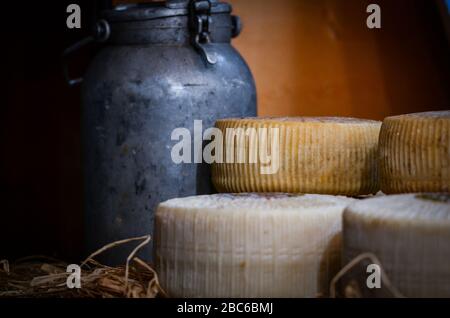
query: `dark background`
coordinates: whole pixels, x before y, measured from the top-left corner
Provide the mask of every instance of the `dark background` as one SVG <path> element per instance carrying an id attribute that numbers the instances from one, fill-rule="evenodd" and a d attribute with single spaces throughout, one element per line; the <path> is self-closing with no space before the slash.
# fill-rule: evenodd
<path id="1" fill-rule="evenodd" d="M 66 29 L 66 7 L 72 1 L 25 1 L 21 2 L 6 2 L 2 4 L 1 30 L 2 48 L 1 78 L 2 96 L 1 115 L 0 198 L 0 258 L 12 259 L 28 255 L 47 255 L 79 260 L 82 252 L 82 192 L 80 126 L 80 87 L 69 88 L 64 81 L 62 70 L 62 53 L 65 48 L 87 35 L 90 31 L 89 25 L 95 18 L 96 1 L 76 1 L 82 8 L 82 29 Z M 76 54 L 70 61 L 70 69 L 74 76 L 80 76 L 97 48 L 89 47 Z"/>
<path id="2" fill-rule="evenodd" d="M 388 27 L 373 36 L 379 41 L 378 54 L 386 60 L 376 61 L 371 58 L 371 49 L 358 39 L 368 37 L 367 29 L 349 28 L 358 23 L 360 16 L 351 13 L 360 11 L 362 1 L 328 1 L 261 1 L 233 0 L 233 5 L 246 22 L 246 30 L 235 44 L 248 60 L 255 74 L 260 102 L 259 114 L 312 115 L 323 114 L 355 115 L 378 119 L 383 116 L 402 112 L 450 108 L 450 68 L 448 39 L 442 16 L 435 1 L 427 0 L 371 1 L 382 5 Z M 104 1 L 24 1 L 15 3 L 3 1 L 1 12 L 1 74 L 2 104 L 0 108 L 0 146 L 0 259 L 43 254 L 77 262 L 83 257 L 82 243 L 83 233 L 80 121 L 80 87 L 68 88 L 62 75 L 61 56 L 63 49 L 87 35 L 92 22 L 96 20 L 97 8 L 104 5 Z M 315 53 L 324 51 L 328 46 L 317 30 L 325 23 L 319 17 L 308 24 L 302 24 L 310 12 L 323 12 L 313 4 L 327 6 L 337 20 L 347 21 L 341 30 L 343 48 L 350 66 L 348 70 L 342 69 L 343 75 L 323 67 L 337 64 L 334 53 L 321 57 Z M 81 75 L 99 47 L 91 46 L 76 54 L 70 61 L 70 70 L 74 76 Z M 66 26 L 66 6 L 73 2 L 82 7 L 82 30 L 68 30 Z M 280 15 L 277 28 L 261 29 L 261 25 L 274 18 L 270 6 L 286 6 L 279 12 L 290 11 L 289 16 Z M 294 21 L 300 30 L 313 27 L 309 41 L 302 41 L 289 34 L 293 27 L 288 21 Z M 301 72 L 290 74 L 291 64 L 299 61 L 313 66 L 303 78 Z M 378 82 L 384 83 L 388 93 L 385 101 L 380 98 Z M 322 93 L 322 83 L 329 80 L 333 94 Z M 341 75 L 350 78 L 349 86 L 339 86 Z M 297 17 L 288 6 L 297 6 L 301 2 Z M 385 75 L 377 79 L 377 70 L 384 67 Z M 367 86 L 360 82 L 367 72 Z M 274 45 L 269 36 L 282 40 Z M 400 70 L 395 68 L 399 63 L 405 63 Z M 356 104 L 349 108 L 348 98 Z M 286 52 L 299 52 L 289 57 Z M 317 95 L 308 95 L 312 90 Z"/>

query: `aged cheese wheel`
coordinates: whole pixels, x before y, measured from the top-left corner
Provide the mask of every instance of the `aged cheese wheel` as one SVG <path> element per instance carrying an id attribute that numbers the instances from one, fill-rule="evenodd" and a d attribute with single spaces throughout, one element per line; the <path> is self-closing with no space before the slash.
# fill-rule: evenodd
<path id="1" fill-rule="evenodd" d="M 382 191 L 387 194 L 421 192 L 450 192 L 450 111 L 434 112 L 411 114 L 386 118 L 383 124 L 380 135 L 380 175 Z"/>
<path id="2" fill-rule="evenodd" d="M 450 297 L 450 194 L 413 194 L 395 195 L 366 199 L 350 205 L 344 212 L 344 262 L 346 263 L 363 253 L 372 253 L 376 255 L 392 284 L 396 288 L 404 295 L 408 297 Z"/>
<path id="3" fill-rule="evenodd" d="M 342 214 L 345 207 L 355 200 L 350 198 L 318 195 L 258 194 L 217 194 L 209 196 L 201 196 L 170 200 L 159 205 L 156 215 L 155 252 L 156 266 L 162 287 L 173 297 L 315 297 L 327 294 L 329 282 L 340 268 Z"/>
<path id="4" fill-rule="evenodd" d="M 355 196 L 376 193 L 379 189 L 377 162 L 377 147 L 381 122 L 360 119 L 331 117 L 299 117 L 297 118 L 264 118 L 230 119 L 221 120 L 216 123 L 216 127 L 222 131 L 224 138 L 224 148 L 223 163 L 215 163 L 212 167 L 212 180 L 218 192 L 268 192 L 311 193 Z M 253 129 L 259 132 L 263 128 L 267 129 L 267 145 L 271 145 L 271 129 L 278 129 L 279 151 L 279 164 L 276 173 L 264 173 L 262 167 L 270 166 L 273 162 L 263 161 L 259 153 L 265 150 L 258 133 L 248 133 L 241 138 L 227 132 L 238 129 L 244 132 Z M 229 152 L 236 157 L 233 164 L 227 158 Z M 246 162 L 239 161 L 239 155 L 246 159 Z M 257 158 L 256 163 L 249 158 Z M 274 152 L 267 151 L 273 157 Z"/>

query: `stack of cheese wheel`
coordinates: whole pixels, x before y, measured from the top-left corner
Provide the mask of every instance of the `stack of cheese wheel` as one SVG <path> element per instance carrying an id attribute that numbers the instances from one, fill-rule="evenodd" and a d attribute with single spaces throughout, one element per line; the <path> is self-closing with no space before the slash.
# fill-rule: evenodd
<path id="1" fill-rule="evenodd" d="M 224 136 L 224 146 L 223 163 L 212 164 L 212 180 L 218 192 L 272 192 L 311 193 L 356 196 L 375 193 L 379 190 L 377 160 L 377 149 L 381 122 L 351 118 L 329 117 L 301 117 L 297 118 L 265 118 L 227 119 L 218 121 L 216 125 Z M 272 144 L 272 140 L 276 140 L 277 144 Z M 263 136 L 267 135 L 265 143 Z"/>
<path id="2" fill-rule="evenodd" d="M 360 196 L 379 191 L 377 164 L 377 148 L 381 122 L 349 118 L 317 118 L 257 118 L 220 120 L 216 125 L 222 133 L 215 157 L 223 160 L 212 164 L 212 180 L 219 192 L 236 194 L 223 194 L 170 200 L 159 205 L 156 216 L 155 258 L 158 272 L 162 285 L 172 297 L 313 297 L 328 295 L 330 281 L 340 268 L 342 248 L 341 241 L 343 209 L 355 199 L 335 195 Z M 303 195 L 271 194 L 266 193 L 311 193 Z"/>
<path id="3" fill-rule="evenodd" d="M 356 199 L 324 195 L 252 194 L 218 194 L 207 196 L 200 196 L 170 200 L 159 205 L 156 215 L 155 254 L 156 265 L 161 283 L 171 297 L 313 297 L 322 296 L 327 293 L 330 280 L 339 269 L 341 264 L 341 232 L 342 214 L 345 207 Z"/>
<path id="4" fill-rule="evenodd" d="M 380 132 L 379 151 L 380 176 L 381 190 L 388 194 L 400 194 L 364 200 L 348 207 L 344 215 L 344 260 L 348 262 L 361 253 L 371 252 L 377 256 L 394 287 L 406 296 L 413 297 L 450 297 L 450 197 L 448 193 L 450 189 L 450 111 L 432 112 L 411 114 L 385 118 Z M 429 194 L 417 194 L 420 192 Z"/>
<path id="5" fill-rule="evenodd" d="M 349 262 L 360 254 L 368 252 L 375 254 L 380 261 L 383 268 L 394 287 L 407 297 L 450 297 L 450 194 L 403 194 L 368 199 L 360 201 L 349 206 L 344 213 L 344 261 Z M 387 288 L 383 284 L 380 288 Z"/>
<path id="6" fill-rule="evenodd" d="M 387 194 L 421 192 L 450 192 L 450 111 L 433 112 L 412 114 L 386 118 L 383 124 L 380 135 L 380 174 L 382 191 Z"/>

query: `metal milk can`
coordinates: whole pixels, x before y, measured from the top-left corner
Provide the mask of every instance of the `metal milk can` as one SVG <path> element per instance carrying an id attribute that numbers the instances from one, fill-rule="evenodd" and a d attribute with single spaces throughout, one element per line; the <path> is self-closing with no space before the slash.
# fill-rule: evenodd
<path id="1" fill-rule="evenodd" d="M 193 134 L 194 120 L 202 120 L 203 128 L 213 127 L 216 120 L 222 118 L 256 116 L 256 95 L 253 77 L 246 63 L 240 55 L 230 44 L 231 39 L 239 35 L 241 26 L 239 18 L 230 14 L 232 9 L 229 4 L 217 1 L 193 1 L 173 0 L 145 4 L 121 5 L 104 12 L 103 19 L 98 22 L 95 34 L 90 40 L 103 42 L 104 46 L 91 63 L 82 81 L 85 214 L 85 239 L 87 251 L 94 251 L 103 245 L 114 241 L 153 233 L 153 214 L 158 203 L 171 198 L 213 193 L 208 164 L 175 164 L 171 157 L 171 149 L 176 142 L 170 139 L 175 128 L 188 128 Z M 103 261 L 110 263 L 123 263 L 131 250 L 125 248 L 116 250 Z M 151 246 L 140 255 L 147 260 L 151 260 Z M 69 49 L 68 54 L 86 43 L 82 42 Z M 71 80 L 72 85 L 82 80 Z"/>

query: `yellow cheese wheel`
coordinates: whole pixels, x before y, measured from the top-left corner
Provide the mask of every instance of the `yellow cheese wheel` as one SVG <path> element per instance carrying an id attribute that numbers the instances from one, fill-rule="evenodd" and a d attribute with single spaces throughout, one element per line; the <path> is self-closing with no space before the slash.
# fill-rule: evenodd
<path id="1" fill-rule="evenodd" d="M 212 180 L 218 192 L 270 192 L 311 193 L 355 196 L 376 193 L 379 189 L 377 165 L 377 152 L 378 140 L 381 122 L 350 118 L 328 117 L 300 117 L 296 118 L 265 118 L 225 119 L 217 122 L 215 126 L 222 131 L 224 138 L 224 156 L 225 160 L 221 163 L 212 163 Z M 237 138 L 227 131 L 246 131 L 250 128 L 260 132 L 262 128 L 266 128 L 268 137 L 272 129 L 278 129 L 277 135 L 279 143 L 276 151 L 267 151 L 272 157 L 272 162 L 263 161 L 257 156 L 263 149 L 259 133 L 248 134 Z M 279 154 L 278 170 L 274 173 L 264 174 L 261 168 L 273 164 L 274 152 Z M 233 163 L 226 159 L 230 151 L 236 157 Z M 238 161 L 240 155 L 247 161 Z M 252 156 L 261 160 L 250 161 Z M 271 146 L 270 140 L 266 143 Z"/>
<path id="2" fill-rule="evenodd" d="M 403 295 L 409 297 L 450 297 L 450 194 L 407 194 L 384 196 L 363 200 L 349 205 L 344 212 L 344 263 L 348 263 L 357 256 L 364 253 L 371 253 L 376 255 L 393 286 Z M 366 282 L 367 276 L 356 278 Z M 380 288 L 388 288 L 384 284 Z"/>
<path id="3" fill-rule="evenodd" d="M 156 215 L 155 234 L 155 253 L 156 267 L 162 287 L 173 297 L 315 297 L 325 295 L 328 291 L 329 282 L 340 268 L 342 214 L 345 207 L 356 199 L 323 195 L 253 194 L 219 194 L 207 196 L 200 196 L 170 200 L 159 205 Z"/>
<path id="4" fill-rule="evenodd" d="M 421 192 L 450 192 L 450 111 L 439 111 L 404 115 L 386 118 L 383 124 L 380 135 L 380 178 L 382 191 L 387 194 Z"/>

